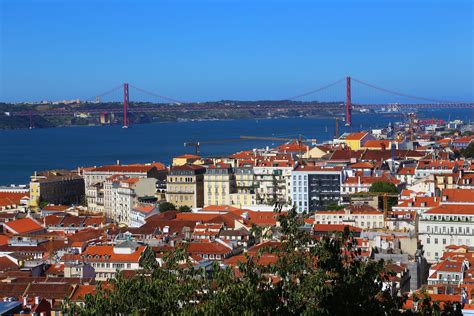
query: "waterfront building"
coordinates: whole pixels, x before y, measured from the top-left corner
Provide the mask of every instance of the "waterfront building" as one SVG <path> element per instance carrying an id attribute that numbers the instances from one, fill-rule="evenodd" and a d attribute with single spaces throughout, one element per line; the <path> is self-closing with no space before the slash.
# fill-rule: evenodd
<path id="1" fill-rule="evenodd" d="M 29 205 L 33 208 L 38 208 L 42 201 L 54 204 L 79 204 L 83 199 L 85 194 L 84 179 L 79 175 L 77 173 L 65 170 L 51 170 L 42 172 L 36 173 L 31 177 L 30 184 L 30 188 L 29 192 L 30 196 Z"/>
<path id="2" fill-rule="evenodd" d="M 173 166 L 170 171 L 170 173 L 167 177 L 167 187 L 166 200 L 171 203 L 173 203 L 176 207 L 185 206 L 193 208 L 204 207 L 204 175 L 206 171 L 206 168 L 202 166 L 186 164 L 181 166 Z"/>

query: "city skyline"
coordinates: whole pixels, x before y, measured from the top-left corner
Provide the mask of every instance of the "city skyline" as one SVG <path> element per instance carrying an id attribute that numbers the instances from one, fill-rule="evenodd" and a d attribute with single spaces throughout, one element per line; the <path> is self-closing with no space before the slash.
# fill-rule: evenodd
<path id="1" fill-rule="evenodd" d="M 85 99 L 122 82 L 132 82 L 139 86 L 179 100 L 194 101 L 229 99 L 283 99 L 294 94 L 307 91 L 348 75 L 360 78 L 375 84 L 412 94 L 437 99 L 459 101 L 472 101 L 473 81 L 472 3 L 463 0 L 448 4 L 441 1 L 393 2 L 377 3 L 369 0 L 356 4 L 345 1 L 327 2 L 295 1 L 290 8 L 287 2 L 205 1 L 198 4 L 188 1 L 154 3 L 143 1 L 135 5 L 131 2 L 114 2 L 71 1 L 66 4 L 58 1 L 43 2 L 6 0 L 2 2 L 2 66 L 0 102 L 35 101 L 45 99 L 59 100 L 80 98 Z"/>

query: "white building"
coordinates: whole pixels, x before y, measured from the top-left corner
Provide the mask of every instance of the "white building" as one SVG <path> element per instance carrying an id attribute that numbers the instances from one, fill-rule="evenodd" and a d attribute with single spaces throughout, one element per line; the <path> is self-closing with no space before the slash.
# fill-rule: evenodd
<path id="1" fill-rule="evenodd" d="M 117 222 L 130 226 L 131 224 L 131 215 L 133 208 L 138 202 L 138 198 L 154 196 L 156 191 L 156 179 L 152 178 L 131 178 L 121 175 L 116 175 L 111 177 L 104 182 L 104 211 L 107 216 Z"/>
<path id="2" fill-rule="evenodd" d="M 421 215 L 419 222 L 419 237 L 424 249 L 426 259 L 431 262 L 435 262 L 441 257 L 446 246 L 451 245 L 463 245 L 470 246 L 474 245 L 474 204 L 460 204 L 443 204 L 438 207 L 432 208 Z"/>
<path id="3" fill-rule="evenodd" d="M 329 204 L 334 203 L 338 204 L 340 201 L 340 189 L 345 177 L 344 169 L 341 167 L 311 166 L 309 165 L 299 165 L 291 172 L 290 193 L 291 191 L 292 202 L 297 208 L 298 212 L 309 212 L 323 209 Z"/>
<path id="4" fill-rule="evenodd" d="M 85 168 L 81 170 L 82 174 L 84 178 L 86 198 L 89 210 L 99 213 L 104 212 L 105 208 L 111 208 L 105 205 L 107 203 L 105 199 L 105 191 L 104 182 L 109 178 L 115 175 L 123 175 L 132 178 L 153 178 L 162 180 L 166 179 L 167 169 L 162 163 L 151 163 L 150 164 L 112 165 L 90 168 Z"/>
<path id="5" fill-rule="evenodd" d="M 153 205 L 135 205 L 132 209 L 130 213 L 130 217 L 129 226 L 132 227 L 139 227 L 145 224 L 146 223 L 146 219 L 150 217 L 159 213 L 159 208 Z"/>
<path id="6" fill-rule="evenodd" d="M 317 211 L 314 215 L 314 224 L 326 224 L 349 225 L 363 229 L 384 228 L 384 214 L 381 212 L 367 205 L 352 205 L 340 211 Z"/>

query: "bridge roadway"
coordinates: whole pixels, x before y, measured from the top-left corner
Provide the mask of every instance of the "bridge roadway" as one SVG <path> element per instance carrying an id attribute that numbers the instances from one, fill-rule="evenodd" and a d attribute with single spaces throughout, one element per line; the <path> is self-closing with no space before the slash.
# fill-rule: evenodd
<path id="1" fill-rule="evenodd" d="M 260 111 L 298 110 L 296 111 L 326 110 L 339 111 L 344 114 L 344 102 L 340 103 L 324 103 L 286 104 L 279 105 L 277 104 L 263 104 L 259 105 L 251 104 L 216 104 L 171 104 L 163 104 L 151 106 L 141 106 L 132 103 L 128 108 L 128 112 L 142 113 L 165 112 L 192 112 L 221 110 L 233 111 L 237 110 Z M 123 113 L 123 106 L 118 104 L 110 108 L 102 108 L 98 107 L 90 108 L 68 108 L 39 111 L 24 111 L 10 112 L 10 116 L 50 116 L 73 115 L 79 113 L 99 114 L 106 113 Z M 452 104 L 448 103 L 444 104 L 439 103 L 435 104 L 397 104 L 397 108 L 406 109 L 448 108 L 470 108 L 474 109 L 474 103 L 460 103 Z M 390 107 L 390 104 L 352 104 L 352 109 L 372 109 L 372 110 Z"/>

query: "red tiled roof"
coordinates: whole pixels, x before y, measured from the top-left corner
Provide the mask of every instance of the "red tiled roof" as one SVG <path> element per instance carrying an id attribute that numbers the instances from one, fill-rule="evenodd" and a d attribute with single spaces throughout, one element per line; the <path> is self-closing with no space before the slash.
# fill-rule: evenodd
<path id="1" fill-rule="evenodd" d="M 439 206 L 431 209 L 425 212 L 425 214 L 449 214 L 470 215 L 474 215 L 474 205 L 462 204 L 443 204 Z"/>
<path id="2" fill-rule="evenodd" d="M 368 141 L 364 143 L 363 147 L 370 148 L 380 148 L 387 149 L 391 148 L 391 140 L 368 140 Z"/>
<path id="3" fill-rule="evenodd" d="M 176 158 L 193 159 L 200 159 L 201 157 L 197 155 L 191 154 L 185 154 L 175 157 Z"/>
<path id="4" fill-rule="evenodd" d="M 374 165 L 368 162 L 360 162 L 352 164 L 349 166 L 353 169 L 373 169 L 374 167 Z"/>
<path id="5" fill-rule="evenodd" d="M 86 295 L 95 293 L 96 287 L 95 285 L 89 285 L 79 284 L 76 288 L 73 294 L 72 293 L 71 299 L 73 302 L 80 301 L 84 301 L 86 296 Z"/>
<path id="6" fill-rule="evenodd" d="M 217 242 L 192 242 L 187 245 L 187 251 L 191 254 L 217 254 L 224 255 L 231 252 L 232 250 L 231 248 Z"/>
<path id="7" fill-rule="evenodd" d="M 146 248 L 146 246 L 138 246 L 135 251 L 130 254 L 122 254 L 114 252 L 114 246 L 108 245 L 90 245 L 80 254 L 67 254 L 63 256 L 63 260 L 81 260 L 95 262 L 99 261 L 114 262 L 139 262 L 141 256 L 143 252 Z"/>
<path id="8" fill-rule="evenodd" d="M 9 231 L 15 234 L 25 234 L 37 232 L 44 230 L 44 227 L 34 220 L 30 218 L 22 218 L 24 219 L 20 219 L 3 223 L 4 227 Z"/>
<path id="9" fill-rule="evenodd" d="M 447 198 L 446 202 L 474 202 L 474 190 L 472 189 L 444 189 L 441 195 L 442 197 L 447 196 Z"/>
<path id="10" fill-rule="evenodd" d="M 345 140 L 360 140 L 369 133 L 365 132 L 355 132 L 357 133 L 352 133 L 346 136 Z"/>
<path id="11" fill-rule="evenodd" d="M 25 197 L 27 197 L 30 195 L 27 193 L 20 193 L 4 192 L 0 192 L 0 206 L 20 205 L 20 200 Z"/>

